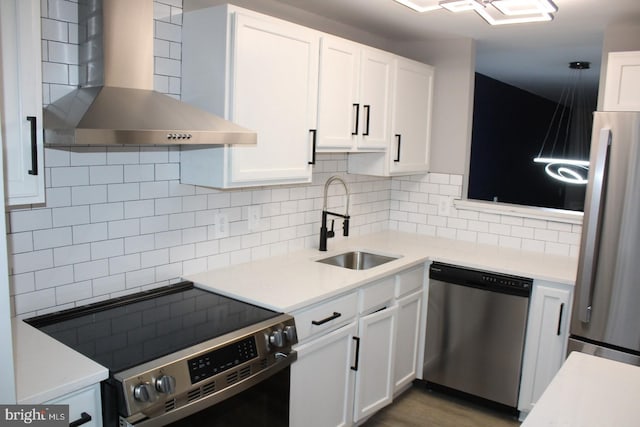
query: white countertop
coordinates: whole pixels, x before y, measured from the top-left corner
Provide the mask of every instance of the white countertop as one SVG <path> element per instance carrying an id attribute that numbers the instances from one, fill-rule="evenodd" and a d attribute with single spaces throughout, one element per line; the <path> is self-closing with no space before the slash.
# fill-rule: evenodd
<path id="1" fill-rule="evenodd" d="M 568 284 L 574 284 L 577 265 L 576 259 L 470 243 L 413 234 L 388 231 L 335 241 L 329 240 L 329 252 L 308 249 L 289 254 L 183 277 L 202 287 L 211 289 L 219 293 L 279 311 L 290 312 L 355 288 L 369 281 L 384 277 L 411 266 L 431 260 L 497 272 Z M 315 262 L 319 259 L 349 250 L 366 250 L 374 253 L 401 256 L 399 259 L 368 270 L 356 271 Z"/>
<path id="2" fill-rule="evenodd" d="M 14 317 L 12 325 L 16 379 L 17 404 L 40 404 L 104 380 L 108 377 L 108 370 L 84 356 L 42 332 Z"/>
<path id="3" fill-rule="evenodd" d="M 572 352 L 525 420 L 521 427 L 634 427 L 640 425 L 638 413 L 638 402 L 640 402 L 640 367 L 630 365 L 598 357 L 576 352 Z"/>
<path id="4" fill-rule="evenodd" d="M 338 240 L 329 240 L 329 251 L 324 253 L 311 249 L 184 277 L 199 285 L 229 296 L 279 311 L 291 312 L 329 297 L 344 293 L 365 283 L 394 273 L 411 266 L 433 260 L 504 273 L 569 284 L 574 284 L 577 259 L 548 255 L 397 232 L 382 232 L 365 236 Z M 109 371 L 105 368 L 18 319 L 14 319 L 13 329 L 18 403 L 42 403 L 106 379 Z M 367 250 L 375 253 L 402 256 L 397 260 L 365 271 L 355 271 L 315 262 L 315 260 L 353 249 Z"/>

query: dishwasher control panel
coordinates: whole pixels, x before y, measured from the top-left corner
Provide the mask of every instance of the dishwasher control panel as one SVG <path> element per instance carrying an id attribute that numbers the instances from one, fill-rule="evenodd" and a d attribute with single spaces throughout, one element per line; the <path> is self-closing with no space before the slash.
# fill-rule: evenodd
<path id="1" fill-rule="evenodd" d="M 491 291 L 504 292 L 516 295 L 528 297 L 531 291 L 533 280 L 529 278 L 492 272 L 467 268 L 443 263 L 435 262 L 430 265 L 430 271 L 429 275 L 430 279 L 456 284 L 485 289 Z"/>

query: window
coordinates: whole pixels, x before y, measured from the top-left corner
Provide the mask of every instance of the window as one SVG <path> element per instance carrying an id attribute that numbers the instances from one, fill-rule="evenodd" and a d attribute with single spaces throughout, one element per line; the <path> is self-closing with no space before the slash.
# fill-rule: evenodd
<path id="1" fill-rule="evenodd" d="M 533 158 L 537 156 L 548 129 L 557 104 L 554 102 L 480 74 L 476 74 L 472 139 L 469 176 L 468 199 L 502 202 L 521 205 L 579 211 L 583 211 L 586 186 L 561 183 L 547 175 L 543 165 L 533 163 Z M 595 110 L 595 104 L 588 107 L 590 112 Z"/>

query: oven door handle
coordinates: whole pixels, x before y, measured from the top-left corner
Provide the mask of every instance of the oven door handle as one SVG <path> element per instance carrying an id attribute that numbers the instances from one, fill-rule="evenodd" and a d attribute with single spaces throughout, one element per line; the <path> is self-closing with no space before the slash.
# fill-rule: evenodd
<path id="1" fill-rule="evenodd" d="M 183 406 L 152 418 L 146 418 L 142 413 L 134 414 L 125 419 L 121 417 L 120 422 L 121 427 L 135 426 L 136 427 L 151 427 L 162 426 L 180 420 L 234 396 L 265 380 L 289 367 L 293 362 L 297 360 L 297 353 L 294 349 L 287 353 L 276 353 L 275 357 L 277 361 L 268 367 L 218 392 L 213 393 L 201 399 L 194 401 Z"/>

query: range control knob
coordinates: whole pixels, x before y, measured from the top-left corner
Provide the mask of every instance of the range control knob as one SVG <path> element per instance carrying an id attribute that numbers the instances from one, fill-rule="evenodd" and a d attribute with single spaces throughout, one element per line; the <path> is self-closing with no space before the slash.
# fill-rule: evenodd
<path id="1" fill-rule="evenodd" d="M 135 386 L 133 392 L 135 400 L 142 402 L 147 402 L 151 400 L 151 396 L 152 390 L 150 383 L 142 383 Z"/>
<path id="2" fill-rule="evenodd" d="M 290 325 L 285 327 L 283 332 L 289 344 L 293 344 L 292 345 L 297 343 L 297 334 L 295 326 Z"/>
<path id="3" fill-rule="evenodd" d="M 270 344 L 274 346 L 275 347 L 283 347 L 284 345 L 284 338 L 283 331 L 280 329 L 276 329 L 270 334 L 269 339 Z"/>
<path id="4" fill-rule="evenodd" d="M 170 375 L 163 375 L 156 379 L 155 383 L 155 387 L 157 391 L 163 393 L 170 394 L 174 393 L 175 389 L 176 381 L 174 377 Z"/>

